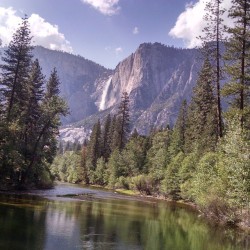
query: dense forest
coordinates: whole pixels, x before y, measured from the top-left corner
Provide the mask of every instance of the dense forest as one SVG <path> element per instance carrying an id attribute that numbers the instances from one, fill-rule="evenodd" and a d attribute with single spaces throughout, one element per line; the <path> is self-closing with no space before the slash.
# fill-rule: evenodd
<path id="1" fill-rule="evenodd" d="M 26 16 L 13 36 L 13 37 L 2 58 L 3 63 L 0 67 L 1 71 L 0 80 L 0 183 L 1 189 L 18 189 L 40 187 L 48 187 L 52 185 L 52 180 L 49 168 L 56 154 L 58 129 L 60 125 L 60 115 L 67 115 L 67 107 L 65 102 L 59 95 L 59 79 L 55 68 L 47 81 L 43 75 L 38 60 L 33 58 L 32 53 L 31 38 L 29 26 Z"/>
<path id="2" fill-rule="evenodd" d="M 221 221 L 229 222 L 234 224 L 240 221 L 250 226 L 250 146 L 249 142 L 250 134 L 250 10 L 250 3 L 246 0 L 234 0 L 228 15 L 234 22 L 234 27 L 224 27 L 222 17 L 225 11 L 221 7 L 221 1 L 215 0 L 209 2 L 204 20 L 207 25 L 204 30 L 204 35 L 200 37 L 203 44 L 201 49 L 202 67 L 190 102 L 183 101 L 175 126 L 152 130 L 148 136 L 138 134 L 136 130 L 130 132 L 129 97 L 127 93 L 123 94 L 118 113 L 114 116 L 108 115 L 104 121 L 99 121 L 94 125 L 90 138 L 83 145 L 73 144 L 59 145 L 58 153 L 51 167 L 51 171 L 59 180 L 76 183 L 96 184 L 110 188 L 136 190 L 143 194 L 160 196 L 177 200 L 182 200 L 194 202 L 206 213 Z M 222 100 L 228 103 L 227 111 L 222 110 Z"/>

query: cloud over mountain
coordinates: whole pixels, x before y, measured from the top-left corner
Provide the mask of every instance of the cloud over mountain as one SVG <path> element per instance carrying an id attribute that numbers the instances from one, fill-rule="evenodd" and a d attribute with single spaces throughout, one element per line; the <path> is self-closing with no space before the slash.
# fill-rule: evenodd
<path id="1" fill-rule="evenodd" d="M 56 50 L 60 50 L 68 52 L 74 52 L 69 42 L 62 33 L 59 32 L 59 26 L 51 24 L 37 14 L 32 14 L 29 18 L 29 22 L 30 26 L 31 34 L 33 38 L 34 45 L 40 45 L 50 49 Z M 22 20 L 17 14 L 17 11 L 11 7 L 7 8 L 0 7 L 0 37 L 4 45 L 8 45 L 12 38 L 13 34 L 18 27 Z"/>
<path id="2" fill-rule="evenodd" d="M 185 11 L 180 14 L 176 22 L 174 27 L 170 30 L 169 35 L 175 38 L 179 38 L 184 40 L 186 44 L 186 47 L 191 48 L 201 45 L 201 41 L 197 38 L 201 35 L 202 35 L 202 30 L 204 29 L 205 25 L 203 18 L 205 14 L 205 9 L 206 5 L 209 0 L 199 0 L 197 3 L 193 4 L 192 2 L 186 5 L 186 7 Z M 224 8 L 229 9 L 232 3 L 231 0 L 226 0 L 221 3 L 221 8 Z M 223 14 L 224 24 L 225 24 L 230 26 L 232 22 L 227 16 L 228 12 L 225 12 L 224 16 Z"/>

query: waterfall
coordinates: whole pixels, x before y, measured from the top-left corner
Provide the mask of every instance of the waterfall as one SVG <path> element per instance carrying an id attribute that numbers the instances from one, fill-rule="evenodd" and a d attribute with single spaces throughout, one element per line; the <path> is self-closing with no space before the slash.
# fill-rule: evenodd
<path id="1" fill-rule="evenodd" d="M 106 98 L 110 84 L 111 84 L 112 76 L 111 76 L 106 83 L 104 87 L 103 92 L 101 98 L 99 109 L 99 110 L 103 110 L 107 107 L 105 105 L 106 103 Z"/>

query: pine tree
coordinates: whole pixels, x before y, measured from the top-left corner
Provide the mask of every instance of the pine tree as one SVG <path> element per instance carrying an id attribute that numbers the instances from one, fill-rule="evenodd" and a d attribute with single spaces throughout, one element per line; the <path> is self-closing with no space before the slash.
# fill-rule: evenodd
<path id="1" fill-rule="evenodd" d="M 42 111 L 41 107 L 41 103 L 44 97 L 44 91 L 43 86 L 45 83 L 45 78 L 42 73 L 38 60 L 36 59 L 33 63 L 31 69 L 28 81 L 28 94 L 26 97 L 29 104 L 24 111 L 22 123 L 24 124 L 24 129 L 22 132 L 22 138 L 23 138 L 22 142 L 24 150 L 23 155 L 24 153 L 25 161 L 26 163 L 31 156 L 32 148 L 33 148 L 38 131 L 39 126 L 38 122 L 40 119 Z"/>
<path id="2" fill-rule="evenodd" d="M 147 154 L 147 158 L 148 170 L 150 175 L 153 179 L 154 180 L 156 185 L 159 185 L 161 180 L 164 178 L 164 173 L 167 165 L 170 159 L 169 158 L 168 150 L 170 145 L 170 133 L 169 129 L 164 131 L 160 131 L 155 133 L 152 137 L 152 145 L 150 149 L 148 150 Z"/>
<path id="3" fill-rule="evenodd" d="M 121 151 L 124 147 L 127 141 L 129 132 L 129 97 L 127 92 L 123 92 L 122 98 L 121 102 L 119 106 L 119 110 L 117 115 L 115 123 L 115 127 L 113 135 L 112 143 L 113 147 L 112 146 L 113 149 L 117 148 Z"/>
<path id="4" fill-rule="evenodd" d="M 43 144 L 50 150 L 49 154 L 46 154 L 46 160 L 50 163 L 52 162 L 54 157 L 56 153 L 57 146 L 56 137 L 59 132 L 59 126 L 61 125 L 60 116 L 66 116 L 68 113 L 68 108 L 66 103 L 63 98 L 59 97 L 60 92 L 59 88 L 60 82 L 56 69 L 53 69 L 50 76 L 46 86 L 45 97 L 42 103 L 42 114 L 40 122 L 40 133 L 37 139 L 39 140 L 42 139 Z"/>
<path id="5" fill-rule="evenodd" d="M 27 97 L 29 93 L 28 86 L 28 82 L 32 56 L 31 37 L 27 17 L 25 17 L 17 30 L 14 34 L 12 39 L 2 58 L 3 63 L 1 66 L 1 100 L 2 110 L 1 114 L 2 120 L 2 126 L 1 137 L 2 144 L 1 146 L 3 154 L 1 164 L 6 176 L 10 177 L 14 185 L 18 185 L 24 166 L 22 161 L 25 161 L 23 154 L 23 133 L 25 125 L 24 120 L 25 111 L 29 105 Z"/>
<path id="6" fill-rule="evenodd" d="M 130 176 L 135 176 L 147 172 L 146 165 L 146 159 L 148 147 L 148 139 L 145 137 L 138 134 L 135 137 L 135 133 L 134 136 L 130 138 L 122 152 L 122 156 L 127 170 L 127 175 Z"/>
<path id="7" fill-rule="evenodd" d="M 235 110 L 240 113 L 240 123 L 242 128 L 248 116 L 250 115 L 249 104 L 250 106 L 250 48 L 249 44 L 250 38 L 250 4 L 248 0 L 233 0 L 232 3 L 233 3 L 229 13 L 229 17 L 233 19 L 235 24 L 234 27 L 228 28 L 227 30 L 230 35 L 227 43 L 226 44 L 226 53 L 225 58 L 228 62 L 226 69 L 227 72 L 231 78 L 231 81 L 223 88 L 224 95 L 233 97 L 231 108 Z M 250 126 L 250 120 L 249 123 Z"/>
<path id="8" fill-rule="evenodd" d="M 81 155 L 81 163 L 82 173 L 83 181 L 85 184 L 89 184 L 89 178 L 87 166 L 87 141 L 85 140 L 83 144 Z"/>
<path id="9" fill-rule="evenodd" d="M 3 183 L 7 181 L 17 188 L 23 188 L 32 185 L 45 184 L 49 183 L 49 175 L 48 164 L 50 164 L 55 156 L 57 144 L 56 138 L 60 123 L 60 115 L 67 115 L 67 109 L 66 104 L 59 95 L 59 80 L 55 69 L 52 73 L 47 85 L 46 94 L 44 93 L 43 86 L 46 78 L 42 75 L 38 60 L 35 60 L 32 64 L 32 49 L 30 32 L 27 17 L 25 17 L 13 37 L 5 53 L 1 67 L 1 84 L 0 105 L 2 109 L 0 113 L 1 132 L 0 141 L 0 158 L 1 156 L 0 172 Z"/>
<path id="10" fill-rule="evenodd" d="M 91 166 L 91 170 L 95 171 L 97 161 L 101 156 L 101 129 L 100 120 L 98 119 L 97 123 L 94 124 L 90 138 L 88 145 L 87 151 L 88 153 L 88 161 L 90 162 Z"/>
<path id="11" fill-rule="evenodd" d="M 225 10 L 221 7 L 223 0 L 212 0 L 207 2 L 206 9 L 206 13 L 204 19 L 206 26 L 203 31 L 204 35 L 199 38 L 203 41 L 203 46 L 202 50 L 201 50 L 204 56 L 205 60 L 209 57 L 209 60 L 213 66 L 213 69 L 216 76 L 215 82 L 216 88 L 217 110 L 217 133 L 219 137 L 222 137 L 223 129 L 222 119 L 221 96 L 221 84 L 220 82 L 222 78 L 221 60 L 222 54 L 222 49 L 221 47 L 224 40 L 224 27 L 222 23 L 223 22 L 222 15 L 224 14 Z"/>
<path id="12" fill-rule="evenodd" d="M 1 82 L 2 88 L 2 92 L 5 98 L 5 106 L 6 118 L 8 122 L 18 119 L 22 113 L 24 108 L 28 105 L 26 97 L 28 93 L 27 84 L 32 57 L 32 52 L 31 39 L 28 21 L 26 16 L 22 22 L 20 26 L 17 30 L 13 36 L 12 40 L 9 45 L 2 58 L 4 63 L 1 67 L 2 71 L 2 78 Z"/>
<path id="13" fill-rule="evenodd" d="M 213 92 L 213 70 L 211 65 L 208 59 L 206 59 L 199 74 L 196 86 L 194 87 L 192 99 L 188 110 L 187 123 L 187 127 L 185 137 L 185 148 L 186 152 L 191 152 L 195 148 L 202 151 L 211 150 L 215 148 L 217 140 L 218 134 L 216 123 L 217 116 L 216 109 L 216 99 Z"/>
<path id="14" fill-rule="evenodd" d="M 41 114 L 37 123 L 36 130 L 36 136 L 33 145 L 32 144 L 31 157 L 29 163 L 22 175 L 21 182 L 23 186 L 27 182 L 32 181 L 36 183 L 39 182 L 40 176 L 42 172 L 47 171 L 46 164 L 51 164 L 56 154 L 57 146 L 57 136 L 59 132 L 60 120 L 61 115 L 65 116 L 68 112 L 67 106 L 65 102 L 59 95 L 60 92 L 59 89 L 60 82 L 55 69 L 54 69 L 51 74 L 46 86 L 46 90 L 45 95 L 41 103 Z"/>
<path id="15" fill-rule="evenodd" d="M 109 134 L 111 129 L 111 125 L 112 119 L 111 121 L 111 116 L 112 115 L 108 114 L 107 118 L 106 118 L 102 134 L 101 143 L 102 147 L 102 151 L 101 155 L 102 155 L 105 161 L 106 163 L 111 153 L 111 146 L 109 138 Z"/>
<path id="16" fill-rule="evenodd" d="M 173 155 L 175 155 L 179 152 L 181 151 L 184 152 L 185 138 L 186 127 L 187 119 L 187 102 L 185 99 L 182 103 L 175 125 L 173 129 L 173 132 L 171 136 L 171 141 L 170 150 Z"/>

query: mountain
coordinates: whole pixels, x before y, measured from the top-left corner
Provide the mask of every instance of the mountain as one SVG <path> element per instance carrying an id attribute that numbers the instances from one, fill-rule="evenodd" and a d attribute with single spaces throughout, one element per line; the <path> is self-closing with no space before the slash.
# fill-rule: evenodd
<path id="1" fill-rule="evenodd" d="M 147 134 L 154 127 L 162 127 L 168 124 L 172 126 L 176 119 L 180 105 L 183 99 L 190 100 L 192 89 L 197 79 L 197 73 L 200 68 L 200 63 L 198 59 L 198 51 L 195 49 L 180 49 L 168 46 L 158 43 L 145 43 L 140 45 L 138 49 L 128 57 L 118 64 L 114 70 L 108 69 L 82 57 L 58 51 L 54 51 L 37 46 L 34 50 L 34 58 L 38 58 L 44 73 L 48 78 L 54 66 L 57 69 L 61 84 L 60 88 L 61 94 L 67 101 L 70 109 L 70 115 L 62 119 L 64 128 L 61 132 L 61 138 L 72 141 L 76 139 L 83 142 L 84 137 L 88 136 L 90 130 L 98 118 L 103 119 L 109 113 L 115 113 L 120 102 L 123 91 L 128 92 L 130 98 L 131 130 L 135 128 L 142 134 Z"/>
<path id="2" fill-rule="evenodd" d="M 130 98 L 133 124 L 135 128 L 142 133 L 147 133 L 152 126 L 159 127 L 168 124 L 173 125 L 177 116 L 179 107 L 184 98 L 189 99 L 191 95 L 192 89 L 197 79 L 197 73 L 200 67 L 200 63 L 197 57 L 197 50 L 179 49 L 162 45 L 158 43 L 152 44 L 143 44 L 130 56 L 120 63 L 118 65 L 107 83 L 108 89 L 104 105 L 105 108 L 109 108 L 120 102 L 121 95 L 124 91 L 128 92 Z"/>
<path id="3" fill-rule="evenodd" d="M 152 127 L 160 127 L 168 124 L 173 125 L 176 119 L 180 105 L 183 99 L 190 99 L 193 87 L 197 79 L 197 73 L 200 68 L 200 63 L 198 59 L 198 51 L 195 49 L 179 49 L 167 46 L 157 43 L 145 43 L 140 45 L 138 49 L 130 56 L 118 64 L 112 74 L 107 77 L 103 77 L 96 80 L 97 91 L 93 95 L 94 100 L 99 110 L 99 112 L 75 124 L 77 126 L 89 127 L 92 122 L 105 116 L 107 112 L 115 113 L 117 106 L 121 100 L 121 96 L 124 91 L 128 92 L 130 99 L 130 107 L 131 113 L 132 129 L 136 128 L 140 133 L 145 134 L 149 132 Z"/>
<path id="4" fill-rule="evenodd" d="M 61 84 L 60 87 L 61 96 L 64 97 L 68 104 L 70 109 L 70 115 L 62 119 L 63 125 L 78 121 L 87 117 L 92 114 L 98 112 L 98 108 L 93 101 L 91 97 L 96 90 L 95 80 L 104 76 L 111 74 L 112 71 L 101 66 L 95 63 L 80 56 L 76 56 L 71 54 L 53 50 L 50 50 L 39 46 L 34 48 L 34 58 L 38 58 L 44 74 L 48 77 L 55 66 L 56 70 L 57 69 Z"/>

